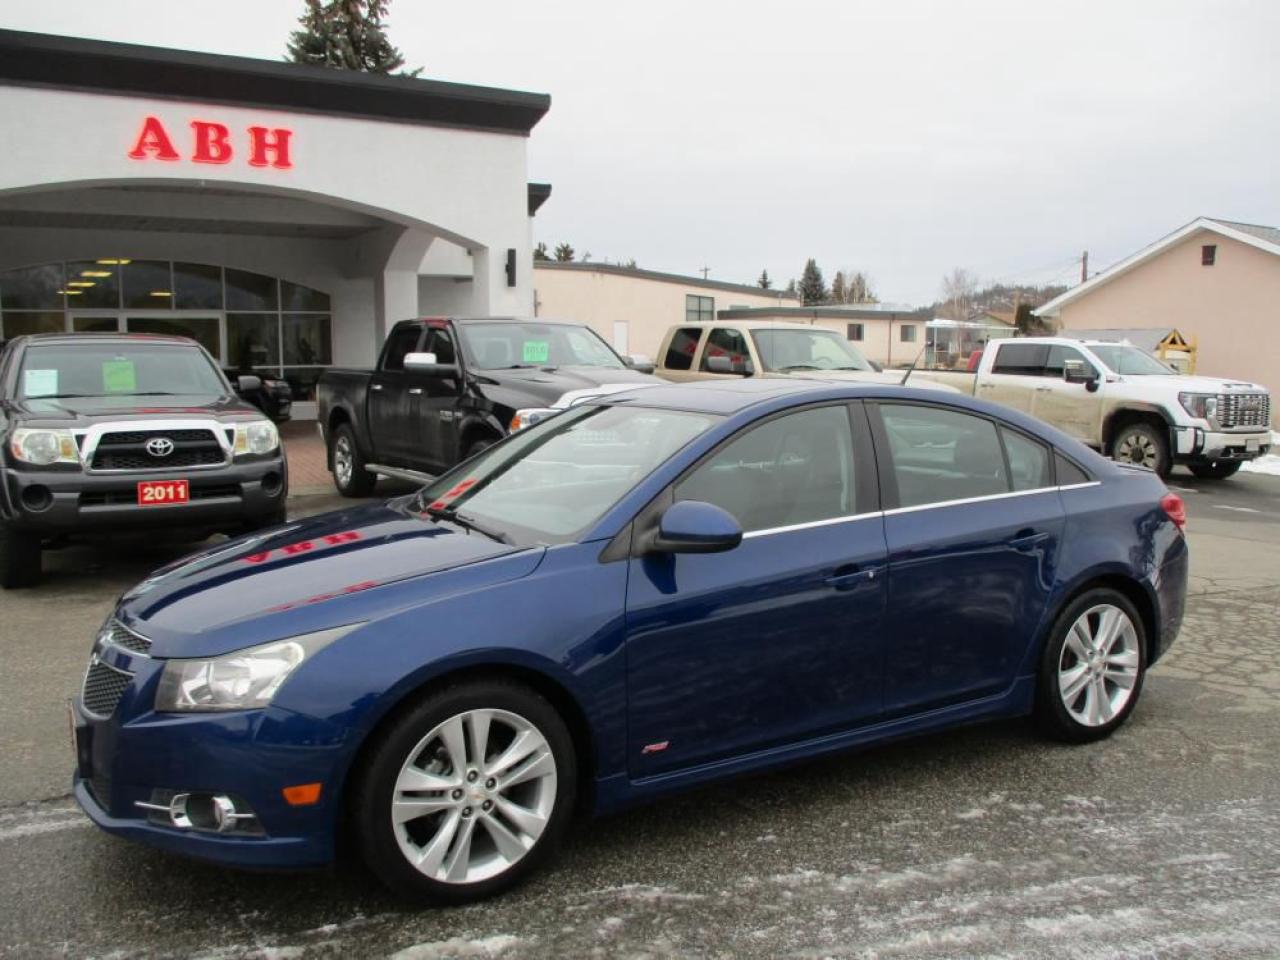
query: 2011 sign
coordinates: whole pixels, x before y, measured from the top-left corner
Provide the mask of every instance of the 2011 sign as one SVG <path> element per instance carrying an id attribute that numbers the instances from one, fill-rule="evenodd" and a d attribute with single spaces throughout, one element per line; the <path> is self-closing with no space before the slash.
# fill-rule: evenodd
<path id="1" fill-rule="evenodd" d="M 287 128 L 271 128 L 251 125 L 247 130 L 248 165 L 278 169 L 292 169 L 291 146 L 293 131 Z M 224 124 L 202 120 L 193 120 L 189 123 L 192 133 L 191 162 L 210 164 L 228 164 L 235 158 L 236 150 L 230 129 Z M 183 159 L 161 119 L 147 115 L 127 157 L 138 161 L 154 160 L 175 162 Z"/>

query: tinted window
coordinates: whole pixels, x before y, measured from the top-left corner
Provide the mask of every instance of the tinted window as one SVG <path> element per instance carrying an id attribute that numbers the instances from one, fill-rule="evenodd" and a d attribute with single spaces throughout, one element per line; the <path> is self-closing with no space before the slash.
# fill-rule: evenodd
<path id="1" fill-rule="evenodd" d="M 25 353 L 19 374 L 18 389 L 20 398 L 63 396 L 121 397 L 123 406 L 136 406 L 138 395 L 187 395 L 220 396 L 227 389 L 209 358 L 195 346 L 133 342 L 34 346 Z"/>
<path id="2" fill-rule="evenodd" d="M 1078 466 L 1060 454 L 1056 454 L 1056 480 L 1059 485 L 1069 485 L 1089 482 L 1091 478 Z"/>
<path id="3" fill-rule="evenodd" d="M 1006 428 L 1000 428 L 1008 458 L 1013 490 L 1017 491 L 1038 489 L 1052 485 L 1052 475 L 1048 448 L 1024 435 Z"/>
<path id="4" fill-rule="evenodd" d="M 942 408 L 917 405 L 883 404 L 879 407 L 890 449 L 892 468 L 897 483 L 899 506 L 905 507 L 1005 493 L 1010 490 L 999 439 L 994 423 L 978 417 Z"/>
<path id="5" fill-rule="evenodd" d="M 122 267 L 123 277 L 123 306 L 127 308 L 166 309 L 172 308 L 172 295 L 170 265 L 169 261 L 141 261 L 135 260 Z"/>
<path id="6" fill-rule="evenodd" d="M 688 327 L 679 329 L 674 333 L 663 362 L 664 367 L 674 370 L 691 370 L 693 357 L 700 337 L 703 332 L 701 328 Z"/>
<path id="7" fill-rule="evenodd" d="M 992 370 L 993 373 L 1038 376 L 1042 375 L 1048 356 L 1048 346 L 1043 344 L 1030 344 L 1006 343 L 999 346 Z"/>
<path id="8" fill-rule="evenodd" d="M 388 340 L 385 349 L 382 369 L 390 371 L 404 370 L 404 357 L 411 352 L 415 352 L 422 330 L 414 325 L 394 330 Z"/>
<path id="9" fill-rule="evenodd" d="M 428 330 L 422 350 L 426 352 L 434 353 L 437 359 L 437 363 L 445 365 L 452 365 L 456 363 L 456 356 L 452 337 L 447 329 L 432 328 Z"/>
<path id="10" fill-rule="evenodd" d="M 847 412 L 844 406 L 831 406 L 785 415 L 753 428 L 728 442 L 676 486 L 675 497 L 680 500 L 700 500 L 714 503 L 731 513 L 747 532 L 854 514 L 855 492 L 851 434 Z"/>
<path id="11" fill-rule="evenodd" d="M 707 361 L 709 357 L 716 356 L 727 357 L 732 364 L 738 365 L 750 359 L 747 344 L 743 335 L 737 330 L 722 328 L 715 328 L 710 333 L 700 366 L 700 370 L 707 371 L 708 367 Z"/>
<path id="12" fill-rule="evenodd" d="M 1065 360 L 1077 360 L 1083 363 L 1088 370 L 1093 370 L 1093 365 L 1089 363 L 1080 351 L 1071 347 L 1059 345 L 1053 345 L 1049 349 L 1044 369 L 1044 375 L 1061 379 L 1064 374 Z"/>

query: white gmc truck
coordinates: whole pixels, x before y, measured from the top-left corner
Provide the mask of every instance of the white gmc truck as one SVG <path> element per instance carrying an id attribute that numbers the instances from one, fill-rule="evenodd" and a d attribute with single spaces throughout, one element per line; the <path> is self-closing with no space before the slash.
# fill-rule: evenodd
<path id="1" fill-rule="evenodd" d="M 990 342 L 975 373 L 916 370 L 908 382 L 922 379 L 946 384 L 1029 413 L 1050 423 L 1117 460 L 1145 466 L 1166 477 L 1174 464 L 1184 464 L 1199 478 L 1224 478 L 1233 475 L 1244 462 L 1266 454 L 1271 443 L 1269 393 L 1256 383 L 1177 374 L 1149 354 L 1127 343 L 1049 338 L 1018 338 Z"/>

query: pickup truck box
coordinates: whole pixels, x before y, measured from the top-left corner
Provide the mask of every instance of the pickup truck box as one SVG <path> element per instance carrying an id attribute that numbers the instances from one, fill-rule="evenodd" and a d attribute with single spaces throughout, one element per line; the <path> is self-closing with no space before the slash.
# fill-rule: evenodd
<path id="1" fill-rule="evenodd" d="M 1184 464 L 1198 477 L 1223 478 L 1233 475 L 1243 462 L 1267 454 L 1270 443 L 1270 396 L 1264 387 L 1254 383 L 1177 374 L 1150 355 L 1127 343 L 1050 338 L 1012 338 L 988 343 L 975 373 L 917 370 L 908 382 L 939 382 L 1032 414 L 1119 461 L 1140 464 L 1166 477 L 1174 464 Z"/>
<path id="2" fill-rule="evenodd" d="M 259 377 L 240 377 L 234 388 L 206 351 L 190 339 L 136 334 L 81 333 L 26 336 L 10 340 L 0 355 L 0 587 L 31 586 L 39 579 L 44 546 L 95 535 L 114 536 L 122 531 L 178 531 L 201 537 L 213 532 L 237 533 L 284 522 L 288 482 L 286 464 L 275 425 L 235 393 L 260 388 Z"/>
<path id="3" fill-rule="evenodd" d="M 575 323 L 507 318 L 426 318 L 398 322 L 387 337 L 374 370 L 326 370 L 317 384 L 318 419 L 336 489 L 346 497 L 369 495 L 379 474 L 422 483 L 515 431 L 582 399 L 661 382 L 636 361 L 621 358 L 591 328 Z"/>
<path id="4" fill-rule="evenodd" d="M 665 379 L 677 382 L 747 376 L 779 377 L 895 384 L 902 382 L 904 371 L 882 371 L 875 367 L 851 344 L 837 332 L 826 328 L 797 323 L 754 321 L 727 321 L 711 324 L 687 324 L 671 326 L 665 335 L 659 350 L 656 373 Z M 951 387 L 931 382 L 914 385 L 950 391 Z"/>

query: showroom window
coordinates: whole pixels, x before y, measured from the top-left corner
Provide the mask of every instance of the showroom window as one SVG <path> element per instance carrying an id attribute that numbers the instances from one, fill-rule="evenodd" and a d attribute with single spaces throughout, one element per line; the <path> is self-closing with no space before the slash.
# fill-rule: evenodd
<path id="1" fill-rule="evenodd" d="M 692 323 L 699 322 L 710 322 L 714 320 L 714 298 L 710 297 L 694 295 L 686 295 L 686 322 Z"/>
<path id="2" fill-rule="evenodd" d="M 315 383 L 321 371 L 332 363 L 332 312 L 330 296 L 322 291 L 263 274 L 210 264 L 107 257 L 40 265 L 0 272 L 0 340 L 26 334 L 62 332 L 135 332 L 185 336 L 197 340 L 224 366 L 283 378 L 291 383 L 296 401 L 313 401 Z"/>

